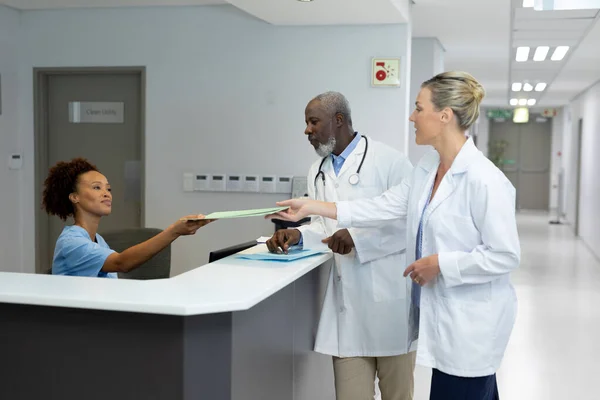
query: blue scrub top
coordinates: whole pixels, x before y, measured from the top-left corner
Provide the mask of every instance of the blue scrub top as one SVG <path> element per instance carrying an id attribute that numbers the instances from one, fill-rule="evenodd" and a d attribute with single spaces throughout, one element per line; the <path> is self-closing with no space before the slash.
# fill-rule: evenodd
<path id="1" fill-rule="evenodd" d="M 74 225 L 72 226 L 66 226 L 63 230 L 57 241 L 54 254 L 52 270 L 52 275 L 60 275 L 83 276 L 109 278 L 117 278 L 117 273 L 106 273 L 101 271 L 102 267 L 108 256 L 114 252 L 99 234 L 96 234 L 96 242 L 92 241 L 87 231 L 83 228 L 79 226 Z"/>

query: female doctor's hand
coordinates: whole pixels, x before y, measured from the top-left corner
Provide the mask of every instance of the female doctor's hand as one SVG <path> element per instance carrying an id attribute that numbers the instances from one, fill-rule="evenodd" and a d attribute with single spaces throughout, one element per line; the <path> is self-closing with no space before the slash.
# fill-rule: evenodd
<path id="1" fill-rule="evenodd" d="M 296 222 L 312 215 L 318 215 L 336 220 L 337 214 L 337 209 L 335 203 L 331 203 L 309 199 L 310 198 L 298 198 L 275 203 L 279 206 L 288 207 L 289 209 L 265 216 L 265 218 L 270 219 L 276 218 L 286 221 Z"/>
<path id="2" fill-rule="evenodd" d="M 411 279 L 422 287 L 434 279 L 440 272 L 439 262 L 438 259 L 438 255 L 434 254 L 420 259 L 411 264 L 404 272 L 404 277 L 410 275 Z"/>

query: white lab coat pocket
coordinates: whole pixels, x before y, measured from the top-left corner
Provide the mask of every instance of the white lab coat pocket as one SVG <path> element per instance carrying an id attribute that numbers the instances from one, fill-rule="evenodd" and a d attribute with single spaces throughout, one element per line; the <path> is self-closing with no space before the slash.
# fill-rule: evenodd
<path id="1" fill-rule="evenodd" d="M 371 278 L 372 295 L 375 302 L 382 302 L 403 299 L 407 298 L 407 287 L 406 278 L 403 277 L 404 268 L 404 255 L 387 256 L 384 260 L 374 261 L 367 266 L 363 264 L 363 267 L 370 268 Z"/>
<path id="2" fill-rule="evenodd" d="M 492 290 L 491 283 L 489 282 L 478 284 L 466 284 L 450 287 L 446 287 L 442 281 L 442 284 L 437 288 L 439 292 L 440 296 L 458 302 L 469 303 L 473 302 L 478 303 L 487 302 L 491 302 Z"/>
<path id="3" fill-rule="evenodd" d="M 468 375 L 468 371 L 476 371 L 488 368 L 492 364 L 493 325 L 490 320 L 492 311 L 490 302 L 471 302 L 461 301 L 451 298 L 440 297 L 437 301 L 437 326 L 439 342 L 435 349 L 438 354 L 434 355 L 445 368 L 459 369 Z"/>

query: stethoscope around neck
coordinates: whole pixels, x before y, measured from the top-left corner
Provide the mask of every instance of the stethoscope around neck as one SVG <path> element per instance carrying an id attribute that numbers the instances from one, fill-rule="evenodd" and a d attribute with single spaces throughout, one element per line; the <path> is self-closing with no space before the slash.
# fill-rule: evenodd
<path id="1" fill-rule="evenodd" d="M 348 178 L 348 182 L 353 186 L 357 185 L 360 181 L 360 177 L 359 175 L 366 156 L 368 149 L 368 138 L 364 135 L 360 136 L 365 139 L 365 149 L 360 163 L 357 170 Z M 325 186 L 325 175 L 322 169 L 325 162 L 329 156 L 325 156 L 322 160 L 319 166 L 318 172 L 314 179 L 315 193 L 316 193 L 317 180 L 321 175 L 323 186 Z"/>

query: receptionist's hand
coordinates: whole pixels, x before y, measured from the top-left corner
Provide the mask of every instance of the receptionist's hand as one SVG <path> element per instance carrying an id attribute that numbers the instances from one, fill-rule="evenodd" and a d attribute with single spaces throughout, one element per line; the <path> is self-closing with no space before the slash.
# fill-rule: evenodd
<path id="1" fill-rule="evenodd" d="M 182 218 L 169 227 L 169 229 L 172 229 L 173 233 L 179 236 L 190 235 L 195 234 L 198 229 L 214 221 L 214 220 L 205 219 L 203 214 L 198 214 L 196 215 L 189 215 Z"/>
<path id="2" fill-rule="evenodd" d="M 277 253 L 281 251 L 287 253 L 290 246 L 296 244 L 300 241 L 301 235 L 299 230 L 295 229 L 281 229 L 276 232 L 271 239 L 266 242 L 268 248 L 270 252 Z"/>

